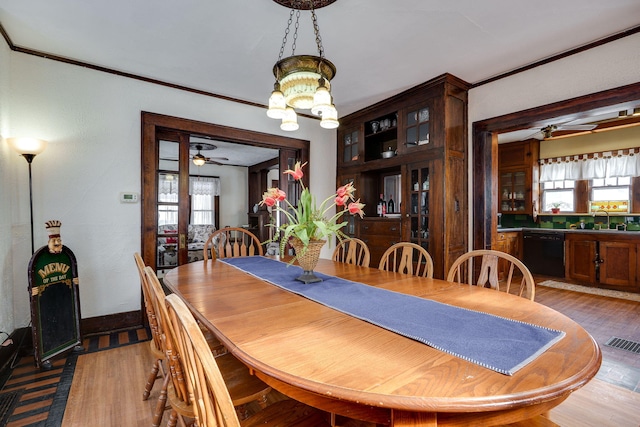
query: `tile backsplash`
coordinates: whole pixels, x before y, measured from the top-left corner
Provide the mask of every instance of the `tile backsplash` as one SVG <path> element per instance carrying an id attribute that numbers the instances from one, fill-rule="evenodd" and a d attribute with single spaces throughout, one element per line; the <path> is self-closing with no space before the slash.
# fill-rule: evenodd
<path id="1" fill-rule="evenodd" d="M 528 215 L 516 215 L 502 214 L 502 228 L 518 228 L 522 227 L 529 228 L 566 229 L 570 229 L 572 225 L 579 227 L 581 222 L 585 222 L 585 229 L 593 229 L 595 224 L 599 223 L 606 224 L 606 216 L 600 215 L 594 217 L 590 215 L 564 215 L 560 214 L 548 215 L 538 215 L 538 222 L 533 221 L 533 217 Z M 627 223 L 627 230 L 640 231 L 640 215 L 630 215 L 628 216 L 610 216 L 610 228 L 614 228 L 619 224 Z"/>

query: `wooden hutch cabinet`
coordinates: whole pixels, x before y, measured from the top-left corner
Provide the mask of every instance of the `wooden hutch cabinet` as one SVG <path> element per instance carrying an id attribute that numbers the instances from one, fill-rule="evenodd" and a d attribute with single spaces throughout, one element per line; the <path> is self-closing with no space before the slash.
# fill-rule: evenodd
<path id="1" fill-rule="evenodd" d="M 536 217 L 539 211 L 538 203 L 539 193 L 538 187 L 539 173 L 539 141 L 535 139 L 500 145 L 498 150 L 499 180 L 499 201 L 498 211 L 504 214 L 527 214 Z"/>
<path id="2" fill-rule="evenodd" d="M 337 138 L 338 152 L 338 185 L 343 184 L 347 178 L 353 179 L 357 190 L 356 196 L 366 205 L 364 219 L 356 221 L 355 236 L 368 243 L 371 253 L 371 266 L 377 266 L 383 251 L 398 241 L 411 241 L 426 248 L 434 260 L 434 277 L 443 278 L 456 258 L 467 251 L 468 216 L 467 195 L 467 83 L 449 74 L 445 74 L 371 106 L 342 118 Z M 376 207 L 381 193 L 387 201 L 390 195 L 385 193 L 388 178 L 398 182 L 399 194 L 393 194 L 397 214 L 381 218 L 377 214 Z"/>

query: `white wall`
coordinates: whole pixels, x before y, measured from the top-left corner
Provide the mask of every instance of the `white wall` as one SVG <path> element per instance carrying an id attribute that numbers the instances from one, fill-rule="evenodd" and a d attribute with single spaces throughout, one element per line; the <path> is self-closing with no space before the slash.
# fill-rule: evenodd
<path id="1" fill-rule="evenodd" d="M 11 203 L 7 203 L 12 198 L 13 174 L 17 171 L 17 167 L 20 160 L 25 164 L 19 165 L 23 167 L 22 172 L 26 173 L 26 162 L 20 159 L 15 159 L 17 156 L 5 142 L 0 147 L 0 330 L 10 333 L 14 330 L 13 271 L 13 260 L 11 251 L 12 241 Z M 9 106 L 8 97 L 10 85 L 9 67 L 10 57 L 10 51 L 4 42 L 0 44 L 0 138 L 6 138 L 9 127 Z M 6 335 L 0 334 L 0 344 L 6 339 Z M 26 296 L 26 285 L 23 290 Z M 15 162 L 16 168 L 12 167 Z"/>
<path id="2" fill-rule="evenodd" d="M 322 130 L 316 120 L 300 118 L 300 131 L 291 134 L 280 131 L 278 121 L 267 118 L 264 109 L 219 100 L 18 53 L 7 54 L 4 45 L 0 75 L 10 72 L 9 99 L 11 107 L 11 124 L 3 129 L 3 136 L 29 135 L 49 140 L 49 147 L 33 162 L 35 242 L 37 248 L 48 243 L 43 221 L 54 219 L 62 220 L 61 234 L 64 244 L 74 251 L 78 260 L 82 318 L 139 310 L 140 290 L 132 254 L 140 250 L 141 204 L 120 204 L 117 197 L 121 191 L 140 191 L 141 111 L 145 111 L 310 140 L 312 161 L 310 166 L 311 188 L 320 196 L 326 197 L 334 190 L 336 157 L 335 131 Z M 0 326 L 10 330 L 27 325 L 30 317 L 26 289 L 26 270 L 30 255 L 27 178 L 24 160 L 16 157 L 1 161 L 11 167 L 12 176 L 0 183 L 0 190 L 12 207 L 12 221 L 1 220 L 1 229 L 11 225 L 16 228 L 13 238 L 13 259 L 9 256 L 4 239 L 0 239 L 3 274 L 2 291 L 13 292 L 16 316 L 11 324 Z M 246 186 L 246 179 L 233 184 Z M 246 211 L 246 195 L 241 206 Z M 6 142 L 1 149 L 3 154 L 7 151 Z M 222 218 L 223 223 L 238 220 Z M 265 100 L 271 89 L 265 88 Z M 322 256 L 330 256 L 328 247 Z"/>
<path id="3" fill-rule="evenodd" d="M 469 93 L 469 131 L 473 122 L 548 104 L 613 88 L 640 82 L 640 34 L 637 34 L 594 48 L 530 70 L 471 89 Z"/>

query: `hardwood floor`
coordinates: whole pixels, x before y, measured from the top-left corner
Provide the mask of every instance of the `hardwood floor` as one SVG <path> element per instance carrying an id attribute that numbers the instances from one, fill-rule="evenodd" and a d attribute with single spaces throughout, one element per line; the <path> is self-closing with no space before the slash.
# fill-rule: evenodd
<path id="1" fill-rule="evenodd" d="M 75 426 L 99 425 L 104 426 L 150 426 L 153 403 L 159 392 L 160 384 L 156 383 L 149 401 L 142 401 L 142 389 L 152 362 L 145 342 L 55 360 L 52 371 L 40 372 L 34 369 L 32 357 L 24 357 L 0 393 L 11 390 L 24 390 L 18 404 L 6 427 L 31 426 L 44 426 L 47 419 L 50 425 Z M 603 351 L 603 365 L 597 377 L 548 414 L 550 420 L 563 427 L 584 426 L 604 426 L 637 427 L 640 423 L 640 355 L 603 345 L 612 335 L 640 342 L 640 303 L 549 288 L 537 287 L 536 301 L 554 308 L 582 324 L 596 339 Z M 60 389 L 66 387 L 55 378 L 64 376 L 63 371 L 68 370 L 71 358 L 77 358 L 68 395 L 62 395 L 63 418 L 58 412 L 59 424 L 54 423 L 48 408 L 60 400 Z M 120 337 L 112 335 L 98 339 L 100 349 L 119 344 Z M 123 341 L 133 342 L 130 332 L 121 335 Z M 341 424 L 346 427 L 359 426 L 363 423 L 350 422 Z M 272 400 L 276 400 L 280 397 L 275 393 Z M 162 425 L 166 425 L 166 415 Z"/>

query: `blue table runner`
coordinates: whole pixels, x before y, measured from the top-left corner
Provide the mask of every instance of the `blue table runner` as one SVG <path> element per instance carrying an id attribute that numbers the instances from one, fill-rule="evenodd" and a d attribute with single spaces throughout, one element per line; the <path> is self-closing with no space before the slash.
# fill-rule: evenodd
<path id="1" fill-rule="evenodd" d="M 272 284 L 344 313 L 428 345 L 432 347 L 503 374 L 512 375 L 565 336 L 564 332 L 507 318 L 453 306 L 427 299 L 375 287 L 315 272 L 324 281 L 307 285 L 294 279 L 303 272 L 300 267 L 260 256 L 223 259 L 219 260 Z"/>

